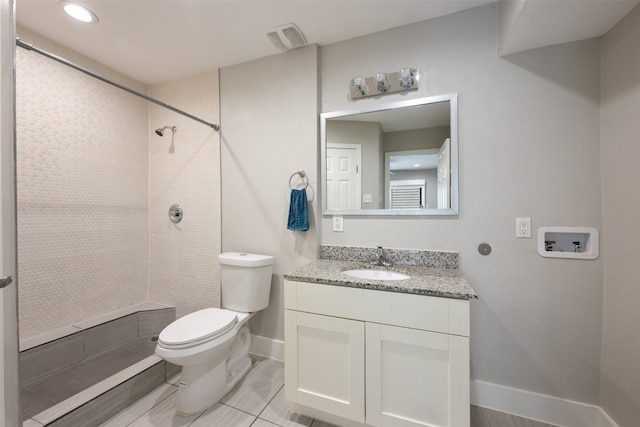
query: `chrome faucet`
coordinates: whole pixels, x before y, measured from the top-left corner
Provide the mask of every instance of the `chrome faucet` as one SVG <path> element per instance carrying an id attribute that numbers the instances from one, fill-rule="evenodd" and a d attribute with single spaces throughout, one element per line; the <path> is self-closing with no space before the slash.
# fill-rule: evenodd
<path id="1" fill-rule="evenodd" d="M 376 261 L 372 262 L 373 265 L 379 266 L 383 266 L 388 267 L 392 265 L 390 261 L 386 259 L 382 246 L 378 246 L 377 249 L 377 256 Z"/>

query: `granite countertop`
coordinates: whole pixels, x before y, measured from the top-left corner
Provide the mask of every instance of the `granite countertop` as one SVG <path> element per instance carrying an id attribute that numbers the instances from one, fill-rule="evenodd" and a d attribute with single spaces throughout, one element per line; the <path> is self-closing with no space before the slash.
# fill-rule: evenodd
<path id="1" fill-rule="evenodd" d="M 379 267 L 360 261 L 340 261 L 324 259 L 319 259 L 284 275 L 286 279 L 297 281 L 388 291 L 468 300 L 477 298 L 477 294 L 458 269 L 434 268 L 415 266 L 400 265 L 389 267 Z M 405 280 L 376 280 L 355 278 L 343 274 L 342 272 L 351 269 L 376 269 L 394 271 L 404 273 L 412 277 Z"/>

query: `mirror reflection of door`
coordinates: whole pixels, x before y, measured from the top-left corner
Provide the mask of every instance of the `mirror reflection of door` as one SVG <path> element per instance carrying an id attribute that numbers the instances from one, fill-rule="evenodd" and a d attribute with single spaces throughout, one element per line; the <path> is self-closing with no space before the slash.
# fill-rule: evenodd
<path id="1" fill-rule="evenodd" d="M 360 144 L 334 143 L 327 143 L 326 155 L 327 203 L 327 209 L 338 210 L 361 209 L 361 182 L 360 178 L 361 148 Z"/>
<path id="2" fill-rule="evenodd" d="M 450 139 L 447 138 L 438 152 L 437 171 L 437 209 L 446 209 L 450 208 L 450 185 L 451 181 L 450 164 Z"/>
<path id="3" fill-rule="evenodd" d="M 440 207 L 438 202 L 439 198 L 438 167 L 439 149 L 405 150 L 385 153 L 385 186 L 386 190 L 385 207 L 389 209 L 424 209 Z"/>

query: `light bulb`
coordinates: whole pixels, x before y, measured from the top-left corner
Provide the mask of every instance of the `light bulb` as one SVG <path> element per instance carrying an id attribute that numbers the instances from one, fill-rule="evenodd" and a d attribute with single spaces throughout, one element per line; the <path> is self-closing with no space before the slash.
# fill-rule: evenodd
<path id="1" fill-rule="evenodd" d="M 98 19 L 96 15 L 92 12 L 86 8 L 78 4 L 68 1 L 61 1 L 60 4 L 63 8 L 66 13 L 73 18 L 79 21 L 87 23 L 97 23 Z"/>

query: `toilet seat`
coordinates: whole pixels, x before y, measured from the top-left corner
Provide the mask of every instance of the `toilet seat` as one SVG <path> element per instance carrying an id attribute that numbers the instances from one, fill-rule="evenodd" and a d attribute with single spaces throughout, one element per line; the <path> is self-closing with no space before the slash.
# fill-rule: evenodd
<path id="1" fill-rule="evenodd" d="M 191 313 L 178 319 L 166 327 L 159 335 L 158 344 L 164 348 L 173 349 L 179 349 L 191 347 L 218 338 L 233 329 L 238 322 L 237 313 L 229 310 L 214 308 L 208 308 Z"/>

